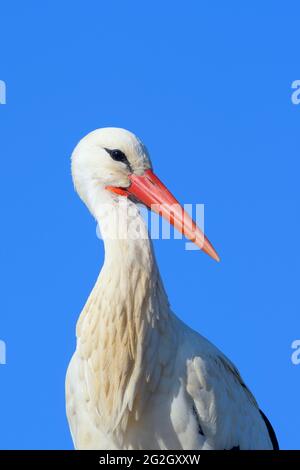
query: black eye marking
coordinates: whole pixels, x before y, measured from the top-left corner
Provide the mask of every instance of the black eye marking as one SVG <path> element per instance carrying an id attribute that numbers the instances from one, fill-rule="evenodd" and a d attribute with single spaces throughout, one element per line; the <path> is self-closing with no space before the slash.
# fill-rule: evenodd
<path id="1" fill-rule="evenodd" d="M 126 156 L 121 150 L 117 149 L 110 149 L 106 148 L 104 149 L 108 152 L 112 159 L 113 159 L 120 162 L 125 163 L 130 170 L 131 172 L 132 170 L 131 166 Z"/>

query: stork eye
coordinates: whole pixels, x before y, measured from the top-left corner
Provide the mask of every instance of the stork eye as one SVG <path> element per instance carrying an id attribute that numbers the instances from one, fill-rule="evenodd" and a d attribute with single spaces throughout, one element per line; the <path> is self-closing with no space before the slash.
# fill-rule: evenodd
<path id="1" fill-rule="evenodd" d="M 122 151 L 118 150 L 113 150 L 112 154 L 111 155 L 114 160 L 119 161 L 127 161 L 127 159 L 125 155 Z"/>
<path id="2" fill-rule="evenodd" d="M 132 168 L 126 156 L 121 150 L 117 149 L 110 149 L 106 148 L 104 149 L 108 152 L 112 159 L 113 159 L 116 161 L 118 161 L 126 164 L 129 170 L 132 172 Z"/>
<path id="3" fill-rule="evenodd" d="M 128 163 L 127 157 L 126 156 L 121 150 L 117 149 L 107 149 L 107 148 L 105 149 L 115 161 L 119 161 L 121 162 Z"/>

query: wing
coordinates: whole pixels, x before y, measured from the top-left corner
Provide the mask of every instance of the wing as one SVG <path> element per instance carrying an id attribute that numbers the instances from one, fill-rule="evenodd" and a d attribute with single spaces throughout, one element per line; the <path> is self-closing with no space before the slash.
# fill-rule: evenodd
<path id="1" fill-rule="evenodd" d="M 250 449 L 277 449 L 278 445 L 275 434 L 271 426 L 259 409 L 255 399 L 243 381 L 239 373 L 232 363 L 219 351 L 207 342 L 206 351 L 187 360 L 186 389 L 193 401 L 195 415 L 197 419 L 199 432 L 204 438 L 203 449 L 245 450 Z"/>
<path id="2" fill-rule="evenodd" d="M 260 413 L 265 423 L 268 430 L 269 436 L 271 440 L 273 446 L 273 450 L 279 450 L 279 444 L 274 430 L 270 422 L 261 409 L 260 412 Z"/>

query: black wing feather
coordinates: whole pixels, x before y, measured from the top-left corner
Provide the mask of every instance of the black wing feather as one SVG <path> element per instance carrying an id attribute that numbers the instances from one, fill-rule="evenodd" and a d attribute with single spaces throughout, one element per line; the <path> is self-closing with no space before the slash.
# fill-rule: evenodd
<path id="1" fill-rule="evenodd" d="M 270 422 L 266 416 L 262 411 L 263 410 L 259 410 L 262 417 L 265 423 L 268 430 L 271 441 L 273 446 L 273 450 L 279 450 L 279 446 L 277 438 L 274 430 Z"/>

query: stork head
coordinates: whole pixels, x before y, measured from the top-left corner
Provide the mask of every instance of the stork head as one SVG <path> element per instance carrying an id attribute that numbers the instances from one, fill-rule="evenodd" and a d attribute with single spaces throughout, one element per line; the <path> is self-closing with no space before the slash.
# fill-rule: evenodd
<path id="1" fill-rule="evenodd" d="M 208 240 L 190 217 L 179 204 L 175 198 L 153 172 L 149 156 L 146 148 L 143 144 L 133 133 L 121 128 L 102 128 L 91 132 L 79 142 L 72 154 L 72 174 L 75 187 L 79 195 L 94 215 L 96 214 L 96 205 L 102 202 L 107 202 L 126 197 L 132 198 L 136 202 L 142 203 L 165 218 L 182 233 L 213 258 L 219 262 L 218 255 Z"/>

